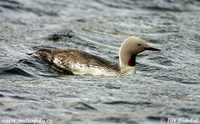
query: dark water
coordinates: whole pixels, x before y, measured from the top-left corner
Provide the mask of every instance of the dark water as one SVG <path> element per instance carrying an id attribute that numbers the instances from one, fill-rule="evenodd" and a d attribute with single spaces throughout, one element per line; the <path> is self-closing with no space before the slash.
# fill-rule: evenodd
<path id="1" fill-rule="evenodd" d="M 200 0 L 112 0 L 108 1 L 104 0 L 0 0 L 0 119 L 0 123 L 4 123 L 5 120 L 34 119 L 40 119 L 49 123 L 56 124 L 97 124 L 101 123 L 110 124 L 118 123 L 127 124 L 163 124 L 161 120 L 167 122 L 169 118 L 178 118 L 199 119 L 197 123 L 200 123 Z M 135 35 L 141 37 L 162 50 L 160 53 L 145 52 L 137 57 L 137 74 L 128 76 L 111 77 L 99 76 L 95 77 L 91 76 L 69 76 L 57 73 L 39 60 L 29 54 L 40 48 L 78 48 L 109 59 L 118 63 L 118 48 L 123 40 L 130 35 Z"/>

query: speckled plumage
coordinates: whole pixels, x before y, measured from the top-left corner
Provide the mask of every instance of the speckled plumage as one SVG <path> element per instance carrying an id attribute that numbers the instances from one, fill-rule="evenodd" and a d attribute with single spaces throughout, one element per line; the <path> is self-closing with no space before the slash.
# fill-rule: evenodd
<path id="1" fill-rule="evenodd" d="M 41 49 L 36 52 L 36 55 L 40 56 L 40 57 L 52 67 L 57 70 L 61 72 L 65 72 L 69 74 L 73 74 L 80 73 L 83 75 L 91 75 L 88 73 L 92 73 L 91 70 L 87 70 L 91 72 L 89 72 L 85 71 L 90 68 L 97 71 L 99 70 L 98 74 L 96 75 L 104 75 L 99 73 L 108 73 L 105 75 L 116 75 L 121 72 L 120 71 L 118 64 L 111 62 L 105 59 L 91 54 L 77 49 L 66 49 L 62 50 L 56 49 Z M 80 72 L 83 71 L 85 72 Z M 95 71 L 94 74 L 95 76 Z"/>

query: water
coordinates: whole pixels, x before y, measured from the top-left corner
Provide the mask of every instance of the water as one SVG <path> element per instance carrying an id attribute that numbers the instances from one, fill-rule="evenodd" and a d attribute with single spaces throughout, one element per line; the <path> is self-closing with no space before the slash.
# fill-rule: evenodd
<path id="1" fill-rule="evenodd" d="M 113 124 L 117 123 L 128 124 L 162 124 L 162 121 L 166 122 L 170 119 L 199 119 L 197 123 L 200 123 L 200 63 L 199 59 L 200 57 L 200 2 L 196 0 L 191 1 L 187 0 L 151 0 L 147 1 L 143 0 L 112 0 L 108 1 L 100 0 L 89 0 L 85 1 L 77 0 L 61 0 L 57 1 L 45 0 L 0 0 L 0 103 L 0 123 L 6 123 L 5 120 L 13 120 L 17 121 L 24 119 L 24 123 L 34 119 L 54 124 L 96 124 L 100 123 Z M 162 50 L 161 52 L 144 52 L 137 57 L 137 75 L 112 77 L 98 76 L 70 76 L 58 73 L 44 64 L 38 59 L 29 54 L 40 48 L 78 48 L 109 59 L 118 63 L 118 49 L 122 41 L 130 35 L 135 35 L 141 37 Z"/>

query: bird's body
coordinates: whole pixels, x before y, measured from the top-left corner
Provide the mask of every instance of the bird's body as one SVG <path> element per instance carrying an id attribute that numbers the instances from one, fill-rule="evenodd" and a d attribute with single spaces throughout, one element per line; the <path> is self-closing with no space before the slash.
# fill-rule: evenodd
<path id="1" fill-rule="evenodd" d="M 36 52 L 36 54 L 40 56 L 41 58 L 55 69 L 61 72 L 65 72 L 69 74 L 80 75 L 108 75 L 106 76 L 116 75 L 120 73 L 120 69 L 118 65 L 118 64 L 112 62 L 105 59 L 86 52 L 76 49 L 65 49 L 61 50 L 57 49 L 49 50 L 51 49 L 41 49 Z"/>
<path id="2" fill-rule="evenodd" d="M 52 67 L 58 71 L 62 72 L 66 72 L 67 74 L 80 75 L 104 75 L 109 76 L 124 75 L 131 74 L 135 72 L 136 55 L 141 52 L 145 50 L 147 48 L 153 50 L 159 50 L 154 48 L 153 48 L 148 45 L 141 39 L 137 37 L 131 37 L 127 38 L 122 44 L 119 51 L 119 65 L 113 62 L 107 60 L 98 56 L 76 49 L 65 49 L 61 50 L 57 49 L 42 49 L 38 50 L 35 54 L 50 65 Z"/>

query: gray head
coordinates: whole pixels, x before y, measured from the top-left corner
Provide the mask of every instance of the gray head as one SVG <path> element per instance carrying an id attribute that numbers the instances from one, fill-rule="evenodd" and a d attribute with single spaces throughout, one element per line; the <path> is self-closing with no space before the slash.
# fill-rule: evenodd
<path id="1" fill-rule="evenodd" d="M 146 50 L 159 51 L 159 49 L 151 47 L 149 44 L 142 39 L 138 37 L 134 36 L 131 36 L 127 38 L 121 45 L 119 53 L 119 58 L 120 66 L 121 68 L 126 67 L 131 67 L 135 66 L 135 63 L 136 55 Z"/>

